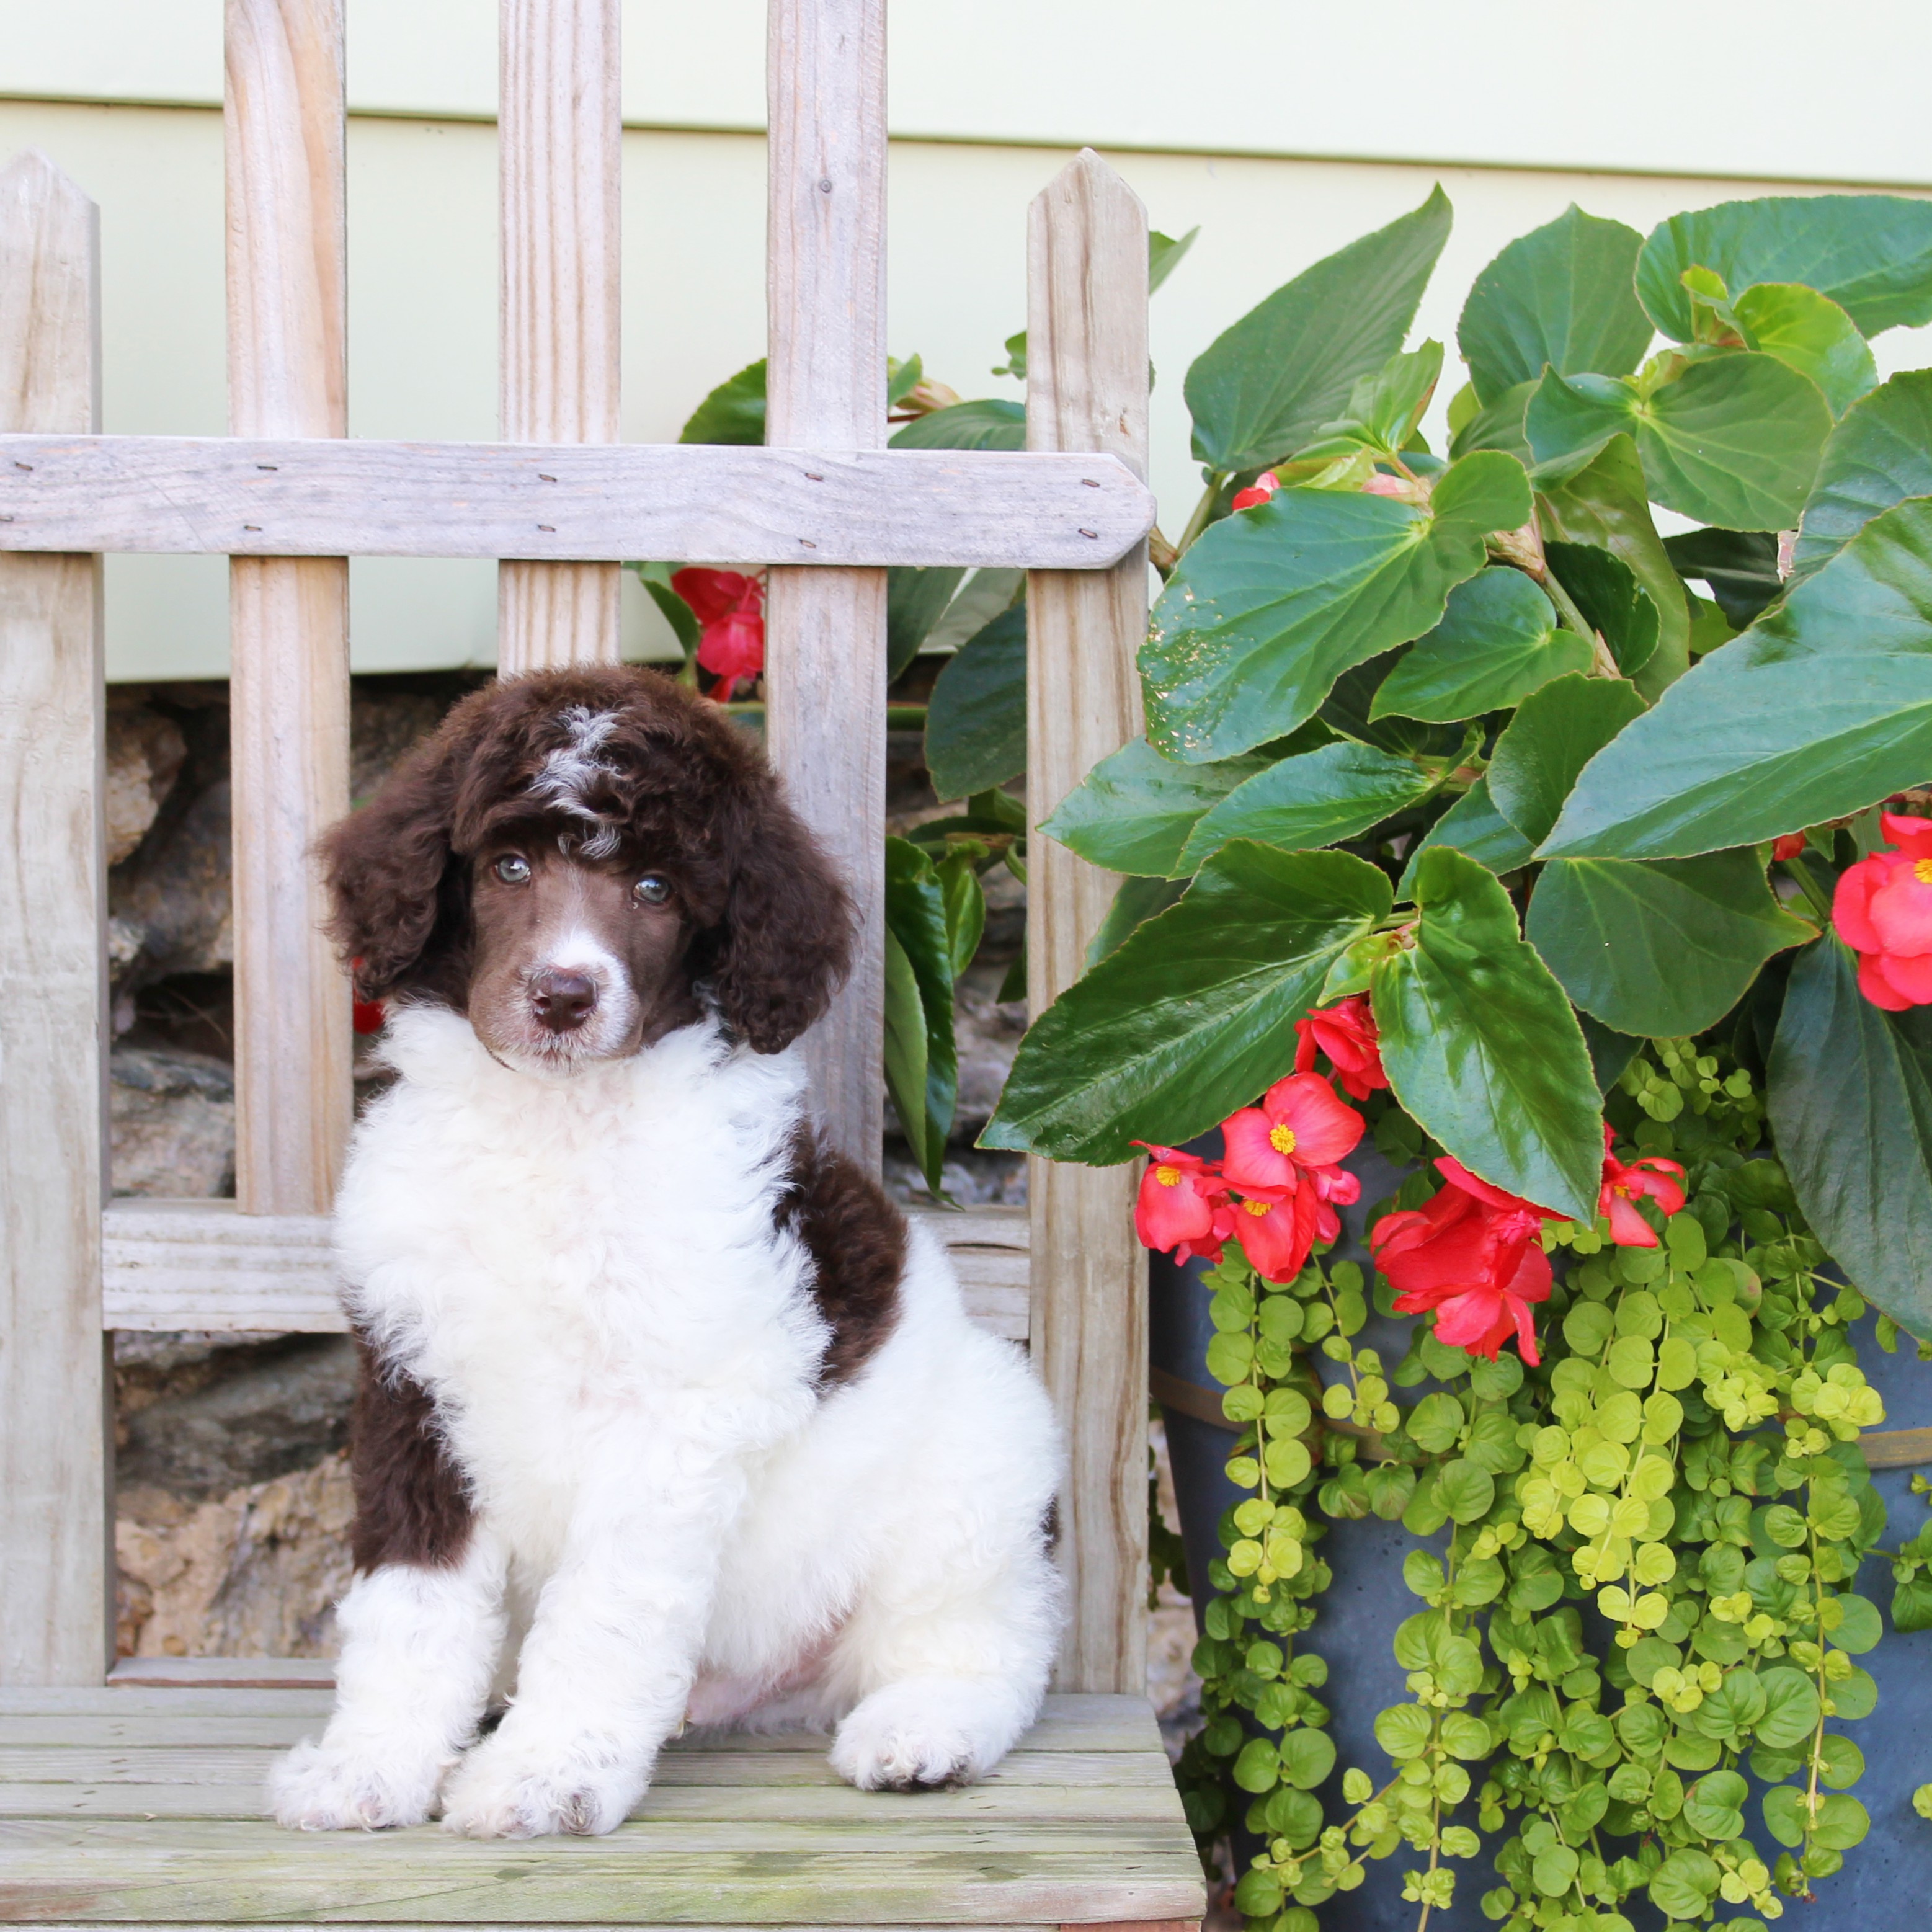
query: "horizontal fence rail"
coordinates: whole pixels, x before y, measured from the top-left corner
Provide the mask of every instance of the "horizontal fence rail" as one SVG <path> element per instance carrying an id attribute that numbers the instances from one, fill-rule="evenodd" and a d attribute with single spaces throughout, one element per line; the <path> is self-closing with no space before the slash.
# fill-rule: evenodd
<path id="1" fill-rule="evenodd" d="M 350 555 L 743 563 L 1103 568 L 1120 560 L 1151 528 L 1155 502 L 1143 483 L 1116 458 L 1098 454 L 929 451 L 822 452 L 731 446 L 417 443 L 370 440 L 0 435 L 0 551 L 163 553 L 292 556 Z"/>

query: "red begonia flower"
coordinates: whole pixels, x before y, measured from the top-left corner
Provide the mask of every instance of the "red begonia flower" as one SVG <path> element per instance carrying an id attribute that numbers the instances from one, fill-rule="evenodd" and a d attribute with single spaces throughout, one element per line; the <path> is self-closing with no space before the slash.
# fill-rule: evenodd
<path id="1" fill-rule="evenodd" d="M 1378 1033 L 1367 994 L 1358 994 L 1341 1000 L 1329 1008 L 1313 1010 L 1294 1024 L 1298 1038 L 1294 1070 L 1301 1073 L 1312 1070 L 1318 1050 L 1327 1055 L 1342 1086 L 1354 1099 L 1365 1102 L 1372 1093 L 1389 1085 L 1380 1058 Z"/>
<path id="2" fill-rule="evenodd" d="M 1229 1184 L 1244 1192 L 1277 1188 L 1293 1191 L 1310 1170 L 1333 1166 L 1354 1148 L 1364 1129 L 1362 1118 L 1336 1097 L 1326 1078 L 1311 1072 L 1298 1071 L 1270 1088 L 1259 1107 L 1241 1109 L 1222 1124 L 1226 1151 L 1222 1169 Z"/>
<path id="3" fill-rule="evenodd" d="M 1838 936 L 1859 956 L 1858 985 L 1865 998 L 1885 1010 L 1898 1011 L 1932 1002 L 1932 820 L 1888 811 L 1881 814 L 1882 830 L 1892 846 L 1856 862 L 1840 878 L 1834 895 L 1832 917 Z"/>
<path id="4" fill-rule="evenodd" d="M 711 695 L 728 703 L 741 686 L 749 686 L 764 670 L 764 634 L 762 612 L 763 586 L 755 577 L 701 567 L 689 567 L 673 574 L 670 586 L 690 607 L 702 628 L 696 662 L 719 681 Z"/>
<path id="5" fill-rule="evenodd" d="M 1617 1245 L 1651 1247 L 1659 1246 L 1658 1236 L 1637 1209 L 1636 1200 L 1646 1196 L 1654 1199 L 1666 1216 L 1681 1210 L 1685 1198 L 1683 1166 L 1660 1156 L 1645 1156 L 1627 1165 L 1614 1156 L 1614 1131 L 1605 1124 L 1605 1155 L 1598 1212 L 1609 1220 L 1612 1240 Z"/>
<path id="6" fill-rule="evenodd" d="M 1544 1220 L 1558 1218 L 1537 1205 L 1486 1184 L 1446 1156 L 1435 1163 L 1448 1184 L 1420 1210 L 1401 1211 L 1382 1217 L 1372 1232 L 1370 1242 L 1376 1265 L 1398 1291 L 1397 1313 L 1436 1311 L 1438 1340 L 1494 1359 L 1504 1341 L 1514 1334 L 1524 1360 L 1534 1366 L 1539 1360 L 1530 1306 L 1548 1298 L 1552 1272 L 1538 1240 Z"/>
<path id="7" fill-rule="evenodd" d="M 1280 487 L 1278 478 L 1274 471 L 1262 472 L 1256 478 L 1254 484 L 1235 493 L 1232 500 L 1232 509 L 1238 512 L 1268 501 Z"/>
<path id="8" fill-rule="evenodd" d="M 1265 1279 L 1278 1283 L 1292 1281 L 1300 1272 L 1317 1238 L 1332 1241 L 1340 1232 L 1340 1220 L 1312 1186 L 1293 1189 L 1258 1189 L 1238 1201 L 1229 1201 L 1216 1213 L 1216 1235 L 1238 1240 L 1250 1264 Z"/>
<path id="9" fill-rule="evenodd" d="M 1142 1180 L 1136 1208 L 1136 1231 L 1142 1244 L 1153 1250 L 1174 1250 L 1177 1259 L 1184 1261 L 1198 1253 L 1218 1261 L 1223 1235 L 1216 1233 L 1216 1210 L 1226 1200 L 1226 1191 L 1213 1165 L 1184 1151 L 1144 1142 L 1133 1143 L 1146 1149 L 1151 1158 Z"/>
<path id="10" fill-rule="evenodd" d="M 1777 860 L 1787 860 L 1795 858 L 1804 850 L 1806 842 L 1805 834 L 1802 831 L 1777 837 L 1772 842 L 1772 858 Z"/>

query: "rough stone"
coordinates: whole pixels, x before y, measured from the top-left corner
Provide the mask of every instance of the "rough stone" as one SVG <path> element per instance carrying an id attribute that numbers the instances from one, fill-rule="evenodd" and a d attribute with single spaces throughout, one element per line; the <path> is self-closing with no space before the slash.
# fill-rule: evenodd
<path id="1" fill-rule="evenodd" d="M 448 707 L 449 694 L 414 690 L 379 692 L 359 684 L 352 693 L 350 795 L 356 804 L 371 796 L 404 754 L 419 740 L 436 728 Z"/>
<path id="2" fill-rule="evenodd" d="M 970 1147 L 992 1114 L 1028 1024 L 1025 1000 L 1001 1003 L 997 997 L 1006 971 L 1004 963 L 978 958 L 957 982 L 954 1024 L 958 1064 L 958 1084 L 955 1115 L 949 1138 L 953 1144 Z"/>
<path id="3" fill-rule="evenodd" d="M 234 1191 L 236 1116 L 232 1067 L 209 1055 L 182 1050 L 122 1045 L 110 1052 L 109 1108 L 112 1188 L 116 1195 L 203 1197 L 231 1197 Z"/>
<path id="4" fill-rule="evenodd" d="M 230 787 L 225 777 L 203 789 L 172 824 L 161 830 L 110 880 L 110 912 L 145 930 L 142 977 L 231 969 L 234 956 L 230 862 Z"/>
<path id="5" fill-rule="evenodd" d="M 110 702 L 106 728 L 106 784 L 104 813 L 107 864 L 118 865 L 135 850 L 152 826 L 187 758 L 187 745 L 178 726 L 172 719 L 139 702 Z"/>

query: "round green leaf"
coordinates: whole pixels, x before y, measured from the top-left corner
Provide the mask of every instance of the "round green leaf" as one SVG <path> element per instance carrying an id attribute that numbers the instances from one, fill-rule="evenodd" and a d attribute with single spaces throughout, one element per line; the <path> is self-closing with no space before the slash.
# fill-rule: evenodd
<path id="1" fill-rule="evenodd" d="M 1720 1770 L 1706 1774 L 1686 1790 L 1682 1814 L 1686 1823 L 1701 1837 L 1725 1842 L 1741 1834 L 1744 1828 L 1742 1808 L 1749 1792 L 1745 1779 L 1736 1771 Z"/>
<path id="2" fill-rule="evenodd" d="M 1846 1795 L 1832 1795 L 1820 1799 L 1814 1835 L 1816 1842 L 1832 1850 L 1844 1851 L 1859 1844 L 1868 1834 L 1870 1819 L 1864 1806 L 1856 1799 Z"/>
<path id="3" fill-rule="evenodd" d="M 1450 591 L 1443 620 L 1399 660 L 1375 694 L 1372 716 L 1397 715 L 1431 722 L 1453 722 L 1509 707 L 1554 676 L 1590 669 L 1593 658 L 1589 641 L 1573 632 L 1558 629 L 1554 607 L 1535 582 L 1519 571 L 1498 566 L 1484 569 Z"/>
<path id="4" fill-rule="evenodd" d="M 1832 1682 L 1829 1692 L 1835 1715 L 1850 1722 L 1869 1716 L 1876 1705 L 1876 1682 L 1868 1672 L 1856 1667 L 1847 1677 Z"/>
<path id="5" fill-rule="evenodd" d="M 1754 1733 L 1759 1742 L 1774 1750 L 1793 1749 L 1810 1738 L 1818 1723 L 1820 1708 L 1816 1691 L 1810 1679 L 1793 1666 L 1778 1664 L 1758 1673 L 1758 1680 L 1766 1698 L 1765 1711 L 1755 1725 Z"/>
<path id="6" fill-rule="evenodd" d="M 1514 459 L 1492 451 L 1465 458 L 1437 478 L 1427 511 L 1379 496 L 1293 488 L 1210 527 L 1184 555 L 1156 605 L 1140 660 L 1150 742 L 1168 755 L 1193 764 L 1228 758 L 1292 731 L 1316 711 L 1342 671 L 1420 635 L 1441 619 L 1449 590 L 1483 566 L 1486 534 L 1517 527 L 1529 514 L 1528 481 Z"/>
<path id="7" fill-rule="evenodd" d="M 1450 1448 L 1458 1438 L 1466 1420 L 1461 1404 L 1454 1395 L 1438 1390 L 1426 1396 L 1408 1415 L 1406 1427 L 1411 1439 L 1429 1454 L 1440 1454 Z"/>
<path id="8" fill-rule="evenodd" d="M 1816 937 L 1816 928 L 1785 912 L 1768 888 L 1760 854 L 1746 848 L 1682 861 L 1558 860 L 1550 862 L 1538 882 L 1527 919 L 1527 935 L 1575 1003 L 1620 1033 L 1670 1038 L 1702 1032 L 1730 1010 L 1772 953 Z"/>
<path id="9" fill-rule="evenodd" d="M 1287 851 L 1324 846 L 1353 837 L 1430 793 L 1436 781 L 1414 761 L 1346 740 L 1280 760 L 1246 780 L 1208 810 L 1198 822 L 1174 869 L 1177 876 L 1192 874 L 1206 858 L 1233 838 L 1250 838 Z"/>
<path id="10" fill-rule="evenodd" d="M 1766 1792 L 1762 1805 L 1766 1832 L 1778 1843 L 1794 1850 L 1803 1844 L 1808 1820 L 1804 1792 L 1793 1786 L 1780 1784 Z"/>
<path id="11" fill-rule="evenodd" d="M 1442 848 L 1425 853 L 1416 870 L 1420 917 L 1414 946 L 1394 956 L 1378 973 L 1372 993 L 1384 1066 L 1396 1096 L 1409 1114 L 1474 1174 L 1552 1210 L 1589 1221 L 1595 1214 L 1601 1162 L 1600 1116 L 1594 1072 L 1568 1001 L 1532 949 L 1520 938 L 1510 898 L 1492 874 L 1458 853 Z"/>
<path id="12" fill-rule="evenodd" d="M 1839 1734 L 1827 1733 L 1822 1739 L 1820 1757 L 1820 1777 L 1822 1782 L 1835 1788 L 1843 1789 L 1856 1783 L 1864 1773 L 1864 1761 L 1861 1749 L 1851 1738 Z"/>
<path id="13" fill-rule="evenodd" d="M 1490 1473 L 1472 1460 L 1460 1458 L 1446 1465 L 1440 1473 L 1441 1500 L 1453 1520 L 1461 1523 L 1474 1522 L 1486 1514 L 1494 1502 L 1495 1482 Z"/>
<path id="14" fill-rule="evenodd" d="M 1289 1732 L 1281 1743 L 1280 1754 L 1282 1775 L 1288 1784 L 1304 1791 L 1314 1789 L 1326 1779 L 1334 1768 L 1337 1753 L 1334 1740 L 1327 1731 L 1303 1726 Z"/>
<path id="15" fill-rule="evenodd" d="M 1489 1726 L 1482 1719 L 1467 1712 L 1456 1711 L 1444 1714 L 1440 1734 L 1443 1744 L 1453 1756 L 1473 1762 L 1488 1757 L 1494 1747 L 1494 1740 Z"/>
<path id="16" fill-rule="evenodd" d="M 1614 1319 L 1612 1312 L 1604 1304 L 1579 1300 L 1567 1312 L 1563 1318 L 1563 1336 L 1570 1347 L 1579 1355 L 1594 1356 L 1600 1352 L 1611 1335 Z M 1637 1430 L 1634 1426 L 1627 1435 L 1616 1438 L 1625 1441 L 1634 1439 Z"/>
<path id="17" fill-rule="evenodd" d="M 1882 1636 L 1882 1622 L 1876 1605 L 1864 1597 L 1847 1593 L 1837 1598 L 1841 1612 L 1841 1622 L 1830 1632 L 1830 1641 L 1837 1647 L 1853 1654 L 1863 1654 L 1875 1648 Z"/>
<path id="18" fill-rule="evenodd" d="M 1672 858 L 1742 845 L 1858 810 L 1932 771 L 1932 502 L 1912 500 L 1874 518 L 1833 559 L 1742 636 L 1707 656 L 1585 767 L 1541 853 L 1546 857 Z"/>
<path id="19" fill-rule="evenodd" d="M 1254 1737 L 1244 1746 L 1232 1768 L 1232 1774 L 1236 1784 L 1250 1793 L 1260 1794 L 1272 1790 L 1278 1780 L 1279 1760 L 1276 1748 L 1270 1739 Z"/>
<path id="20" fill-rule="evenodd" d="M 1672 1852 L 1651 1877 L 1648 1889 L 1651 1900 L 1666 1917 L 1674 1919 L 1691 1919 L 1702 1916 L 1718 1886 L 1720 1869 L 1708 1856 L 1695 1848 L 1684 1847 Z"/>
<path id="21" fill-rule="evenodd" d="M 1559 1844 L 1552 1844 L 1536 1855 L 1532 1864 L 1532 1880 L 1538 1892 L 1548 1898 L 1560 1898 L 1568 1892 L 1575 1881 L 1580 1864 L 1580 1855 L 1574 1848 Z"/>
<path id="22" fill-rule="evenodd" d="M 1806 507 L 1792 562 L 1793 576 L 1802 580 L 1822 567 L 1874 517 L 1909 497 L 1932 495 L 1932 369 L 1901 372 L 1848 410 L 1827 442 Z"/>
<path id="23" fill-rule="evenodd" d="M 1835 194 L 1736 200 L 1672 217 L 1660 225 L 1643 244 L 1636 270 L 1636 292 L 1646 310 L 1664 333 L 1682 343 L 1693 339 L 1692 297 L 1681 280 L 1684 270 L 1696 266 L 1713 271 L 1731 290 L 1767 282 L 1803 284 L 1838 302 L 1867 337 L 1896 326 L 1915 326 L 1932 320 L 1932 205 L 1899 196 Z"/>
<path id="24" fill-rule="evenodd" d="M 1418 1705 L 1402 1704 L 1384 1708 L 1375 1718 L 1373 1727 L 1377 1742 L 1392 1760 L 1400 1762 L 1419 1756 L 1428 1746 L 1434 1730 L 1430 1713 Z"/>
<path id="25" fill-rule="evenodd" d="M 1206 864 L 1182 902 L 1141 926 L 1033 1024 L 980 1144 L 1102 1164 L 1128 1159 L 1138 1138 L 1175 1144 L 1216 1124 L 1293 1064 L 1295 1023 L 1314 1001 L 1333 959 L 1388 911 L 1391 895 L 1384 875 L 1358 859 L 1338 853 L 1282 854 L 1245 841 L 1228 847 Z"/>
<path id="26" fill-rule="evenodd" d="M 1538 379 L 1546 364 L 1567 375 L 1580 370 L 1624 374 L 1636 368 L 1651 339 L 1652 325 L 1635 298 L 1632 280 L 1642 238 L 1621 223 L 1590 216 L 1573 205 L 1556 219 L 1510 243 L 1478 275 L 1462 312 L 1456 340 L 1480 403 L 1492 405 L 1513 386 Z"/>

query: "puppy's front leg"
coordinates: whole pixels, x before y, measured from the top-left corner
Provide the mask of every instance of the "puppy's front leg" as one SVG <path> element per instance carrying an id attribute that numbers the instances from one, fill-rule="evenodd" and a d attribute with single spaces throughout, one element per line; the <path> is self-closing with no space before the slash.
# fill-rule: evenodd
<path id="1" fill-rule="evenodd" d="M 496 1540 L 478 1528 L 460 1560 L 448 1565 L 388 1562 L 358 1577 L 341 1604 L 337 1708 L 320 1742 L 304 1740 L 274 1768 L 269 1781 L 274 1815 L 282 1825 L 307 1830 L 368 1829 L 424 1823 L 431 1814 L 443 1775 L 476 1730 L 504 1636 L 504 1559 Z"/>
<path id="2" fill-rule="evenodd" d="M 684 1472 L 681 1496 L 664 1499 L 678 1483 L 654 1473 L 626 1496 L 588 1498 L 572 1522 L 563 1560 L 543 1588 L 520 1658 L 512 1706 L 496 1733 L 471 1750 L 449 1781 L 444 1800 L 445 1828 L 479 1838 L 605 1833 L 622 1822 L 646 1787 L 658 1748 L 680 1726 L 702 1646 L 726 1528 L 736 1511 L 735 1482 L 693 1483 Z"/>

